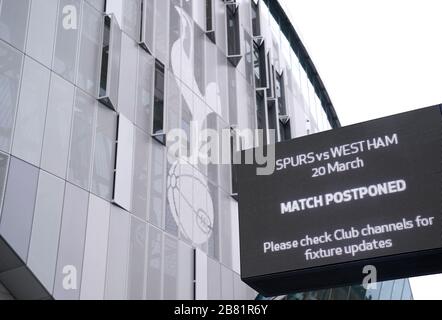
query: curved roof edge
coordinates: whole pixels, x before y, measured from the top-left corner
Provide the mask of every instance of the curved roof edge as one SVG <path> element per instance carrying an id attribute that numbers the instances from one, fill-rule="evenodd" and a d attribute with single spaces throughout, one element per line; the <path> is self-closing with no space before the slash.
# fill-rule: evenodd
<path id="1" fill-rule="evenodd" d="M 320 98 L 322 106 L 333 129 L 341 127 L 340 121 L 332 102 L 321 78 L 312 60 L 294 27 L 278 0 L 263 0 L 274 18 L 279 25 L 282 32 L 288 40 L 313 86 L 317 95 Z"/>

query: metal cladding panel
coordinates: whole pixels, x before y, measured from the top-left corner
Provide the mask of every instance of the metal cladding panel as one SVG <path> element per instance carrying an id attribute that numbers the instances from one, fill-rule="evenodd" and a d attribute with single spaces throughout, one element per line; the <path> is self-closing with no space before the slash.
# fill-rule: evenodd
<path id="1" fill-rule="evenodd" d="M 128 211 L 131 211 L 132 205 L 132 184 L 134 137 L 134 126 L 129 120 L 120 114 L 119 116 L 118 131 L 118 138 L 117 151 L 115 177 L 114 194 L 113 202 Z"/>

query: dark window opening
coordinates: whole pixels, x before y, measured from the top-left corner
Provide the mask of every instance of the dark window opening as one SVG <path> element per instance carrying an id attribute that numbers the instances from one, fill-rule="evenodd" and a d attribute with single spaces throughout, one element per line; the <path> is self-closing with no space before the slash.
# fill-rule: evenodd
<path id="1" fill-rule="evenodd" d="M 267 144 L 267 130 L 268 128 L 267 123 L 266 106 L 265 95 L 265 91 L 263 90 L 257 90 L 256 93 L 256 109 L 257 123 L 257 127 L 262 133 L 263 139 L 262 141 L 258 141 L 259 143 L 263 142 L 264 145 Z"/>
<path id="2" fill-rule="evenodd" d="M 268 100 L 268 124 L 269 130 L 275 130 L 275 134 L 276 133 L 277 127 L 277 118 L 276 101 L 274 100 Z"/>
<path id="3" fill-rule="evenodd" d="M 139 44 L 142 45 L 143 45 L 144 41 L 144 32 L 145 20 L 146 18 L 144 13 L 145 9 L 145 5 L 144 0 L 141 0 L 140 7 L 140 12 L 141 16 L 140 23 L 140 31 L 139 29 L 140 35 L 140 40 Z"/>
<path id="4" fill-rule="evenodd" d="M 110 44 L 110 38 L 111 20 L 110 16 L 105 16 L 104 19 L 103 41 L 102 54 L 101 66 L 100 83 L 100 88 L 99 97 L 105 97 L 107 94 L 108 71 L 109 66 Z"/>
<path id="5" fill-rule="evenodd" d="M 274 77 L 275 71 L 274 67 L 270 62 L 270 51 L 267 55 L 267 62 L 268 76 L 268 82 L 267 97 L 270 99 L 276 98 L 275 93 L 275 81 Z"/>
<path id="6" fill-rule="evenodd" d="M 214 43 L 216 43 L 215 29 L 214 12 L 213 0 L 206 0 L 206 33 L 209 39 Z"/>
<path id="7" fill-rule="evenodd" d="M 236 200 L 238 200 L 237 177 L 237 165 L 239 161 L 240 157 L 238 154 L 242 149 L 241 137 L 239 137 L 234 128 L 231 128 L 230 146 L 231 156 L 231 196 Z"/>
<path id="8" fill-rule="evenodd" d="M 254 40 L 253 49 L 254 64 L 255 84 L 255 88 L 259 89 L 263 89 L 263 88 L 267 89 L 267 76 L 266 72 L 267 67 L 266 62 L 265 45 L 263 41 L 260 45 L 255 41 Z"/>
<path id="9" fill-rule="evenodd" d="M 280 138 L 281 141 L 287 141 L 292 139 L 291 130 L 290 117 L 288 116 L 280 116 L 279 118 Z"/>
<path id="10" fill-rule="evenodd" d="M 238 8 L 238 4 L 235 2 L 230 2 L 226 4 L 227 29 L 227 57 L 231 64 L 236 67 L 239 63 L 242 57 L 241 53 L 240 32 L 240 25 Z"/>
<path id="11" fill-rule="evenodd" d="M 120 61 L 121 37 L 121 31 L 117 22 L 113 15 L 105 15 L 103 18 L 103 34 L 101 50 L 100 74 L 98 94 L 98 99 L 102 104 L 115 111 L 117 110 L 118 100 L 119 71 Z"/>
<path id="12" fill-rule="evenodd" d="M 275 94 L 278 101 L 279 109 L 279 114 L 282 115 L 287 115 L 286 105 L 285 96 L 285 89 L 284 78 L 283 74 L 280 74 L 276 72 L 275 83 Z"/>
<path id="13" fill-rule="evenodd" d="M 160 61 L 156 60 L 155 67 L 155 81 L 154 94 L 153 117 L 153 126 L 152 133 L 154 138 L 159 142 L 163 144 L 167 143 L 165 142 L 164 122 L 164 114 L 165 116 L 164 107 L 165 85 L 165 67 Z"/>
<path id="14" fill-rule="evenodd" d="M 260 14 L 259 5 L 259 0 L 253 0 L 251 1 L 252 13 L 252 22 L 253 36 L 256 37 L 261 36 Z"/>

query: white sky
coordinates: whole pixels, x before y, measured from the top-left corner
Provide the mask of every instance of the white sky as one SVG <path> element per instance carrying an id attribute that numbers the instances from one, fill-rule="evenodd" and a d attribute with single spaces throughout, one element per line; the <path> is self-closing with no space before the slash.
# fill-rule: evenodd
<path id="1" fill-rule="evenodd" d="M 377 118 L 414 109 L 442 103 L 442 1 L 435 0 L 279 0 L 285 7 L 310 54 L 328 91 L 342 124 L 347 125 Z M 413 294 L 415 299 L 442 299 L 442 275 L 411 279 Z"/>

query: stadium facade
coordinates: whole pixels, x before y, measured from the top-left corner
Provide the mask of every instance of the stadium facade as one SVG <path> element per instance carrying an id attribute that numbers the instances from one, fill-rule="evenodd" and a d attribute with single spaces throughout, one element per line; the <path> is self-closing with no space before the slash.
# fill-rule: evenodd
<path id="1" fill-rule="evenodd" d="M 339 121 L 326 90 L 300 38 L 277 1 L 236 0 L 0 0 L 0 299 L 255 299 L 257 294 L 240 280 L 238 209 L 235 191 L 235 175 L 229 164 L 186 163 L 173 152 L 167 134 L 177 128 L 191 136 L 192 128 L 230 131 L 233 149 L 253 147 L 256 142 L 242 138 L 238 133 L 245 129 L 276 130 L 276 140 L 281 141 L 339 127 Z M 334 298 L 369 297 L 367 292 L 351 295 L 349 289 L 336 289 L 341 295 Z M 185 138 L 179 141 L 184 150 L 191 151 L 191 143 Z M 316 293 L 301 296 L 317 298 L 322 296 Z M 402 281 L 402 291 L 408 282 Z"/>

